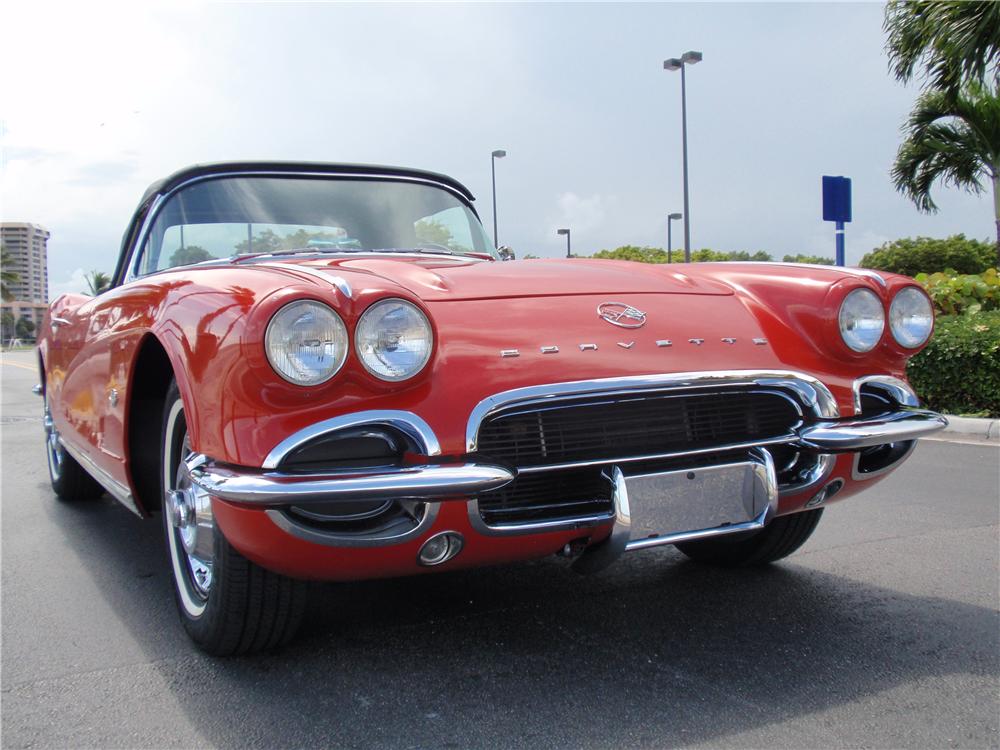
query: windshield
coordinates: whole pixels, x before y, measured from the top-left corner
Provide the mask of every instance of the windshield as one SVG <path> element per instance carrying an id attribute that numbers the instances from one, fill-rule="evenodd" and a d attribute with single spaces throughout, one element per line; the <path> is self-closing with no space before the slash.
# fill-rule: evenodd
<path id="1" fill-rule="evenodd" d="M 155 219 L 135 269 L 138 276 L 173 267 L 243 254 L 302 251 L 318 253 L 408 249 L 456 253 L 496 254 L 475 213 L 453 193 L 435 186 L 402 181 L 346 178 L 264 177 L 227 177 L 205 180 L 182 188 L 169 199 Z"/>

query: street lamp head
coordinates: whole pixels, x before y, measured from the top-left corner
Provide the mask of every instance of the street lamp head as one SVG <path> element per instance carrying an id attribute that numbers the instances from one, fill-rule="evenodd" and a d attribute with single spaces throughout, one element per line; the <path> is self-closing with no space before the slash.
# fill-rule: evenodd
<path id="1" fill-rule="evenodd" d="M 675 58 L 671 58 L 664 61 L 663 65 L 664 69 L 673 71 L 678 70 L 682 67 L 683 63 L 682 59 Z"/>
<path id="2" fill-rule="evenodd" d="M 558 235 L 569 235 L 570 233 L 570 229 L 566 228 L 562 228 L 564 229 L 558 229 L 557 232 Z"/>
<path id="3" fill-rule="evenodd" d="M 681 213 L 672 213 L 668 215 L 668 219 L 671 220 L 679 220 L 683 217 Z"/>
<path id="4" fill-rule="evenodd" d="M 504 150 L 494 150 L 492 153 L 492 157 L 497 158 L 502 158 L 506 156 L 507 152 Z"/>
<path id="5" fill-rule="evenodd" d="M 697 51 L 688 51 L 683 54 L 681 58 L 682 63 L 694 64 L 698 62 L 702 61 L 703 57 L 702 53 Z"/>

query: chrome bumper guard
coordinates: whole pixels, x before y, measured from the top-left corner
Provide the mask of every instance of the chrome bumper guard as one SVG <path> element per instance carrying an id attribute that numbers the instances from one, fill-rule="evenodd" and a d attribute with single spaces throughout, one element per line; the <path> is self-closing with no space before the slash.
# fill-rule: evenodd
<path id="1" fill-rule="evenodd" d="M 898 411 L 866 418 L 823 422 L 799 428 L 797 444 L 803 447 L 823 452 L 836 452 L 851 451 L 883 444 L 914 440 L 936 432 L 947 426 L 948 422 L 946 418 L 934 412 L 913 408 L 902 408 Z"/>
<path id="2" fill-rule="evenodd" d="M 478 464 L 433 464 L 360 472 L 300 475 L 272 472 L 253 472 L 215 464 L 203 456 L 195 456 L 186 463 L 186 468 L 192 482 L 209 494 L 228 501 L 257 505 L 295 504 L 299 506 L 326 502 L 389 499 L 439 499 L 451 497 L 465 501 L 469 495 L 500 488 L 514 479 L 514 472 L 503 467 Z"/>
<path id="3" fill-rule="evenodd" d="M 576 572 L 589 574 L 603 570 L 628 551 L 761 530 L 776 513 L 779 494 L 773 459 L 765 449 L 751 449 L 744 462 L 643 476 L 626 476 L 618 466 L 613 467 L 609 478 L 613 485 L 614 525 L 609 538 L 587 549 L 572 565 Z M 654 531 L 659 519 L 681 524 L 692 517 L 684 512 L 694 508 L 697 515 L 729 516 L 728 522 L 706 528 Z M 643 480 L 653 480 L 653 491 L 660 503 L 642 506 Z M 657 507 L 667 495 L 675 497 L 673 514 L 657 515 Z M 712 477 L 721 474 L 736 482 L 736 487 L 721 486 Z M 639 491 L 636 498 L 630 498 L 630 488 Z M 712 493 L 712 489 L 729 489 L 720 493 Z M 643 512 L 653 518 L 642 519 Z M 736 515 L 743 515 L 743 520 L 734 519 Z"/>

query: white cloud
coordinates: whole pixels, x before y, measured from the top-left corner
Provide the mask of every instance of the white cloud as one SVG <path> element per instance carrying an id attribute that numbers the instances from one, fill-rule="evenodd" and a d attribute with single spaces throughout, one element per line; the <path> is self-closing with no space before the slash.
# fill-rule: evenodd
<path id="1" fill-rule="evenodd" d="M 83 268 L 76 268 L 69 277 L 60 282 L 49 284 L 49 299 L 54 300 L 59 296 L 63 294 L 74 293 L 86 293 L 88 286 L 86 278 L 86 273 Z"/>

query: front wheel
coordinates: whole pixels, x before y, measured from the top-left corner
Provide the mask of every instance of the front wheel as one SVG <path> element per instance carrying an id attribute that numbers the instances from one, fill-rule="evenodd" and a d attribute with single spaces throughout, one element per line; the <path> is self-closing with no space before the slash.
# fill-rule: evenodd
<path id="1" fill-rule="evenodd" d="M 47 394 L 46 393 L 43 410 L 43 425 L 45 433 L 47 462 L 51 485 L 57 497 L 62 501 L 69 502 L 92 500 L 102 496 L 104 488 L 94 479 L 83 468 L 66 450 L 60 439 L 60 434 L 53 421 Z"/>
<path id="2" fill-rule="evenodd" d="M 225 656 L 274 648 L 290 640 L 301 622 L 305 609 L 307 584 L 266 570 L 248 560 L 232 547 L 214 524 L 210 497 L 191 482 L 184 463 L 193 457 L 182 403 L 176 383 L 172 383 L 167 397 L 163 422 L 161 476 L 164 528 L 170 560 L 174 593 L 182 623 L 190 637 L 205 651 L 214 655 Z"/>
<path id="3" fill-rule="evenodd" d="M 824 510 L 821 508 L 775 518 L 761 531 L 748 538 L 732 538 L 720 537 L 681 543 L 675 546 L 686 556 L 698 562 L 727 566 L 750 566 L 766 564 L 788 556 L 800 547 L 813 533 Z"/>

